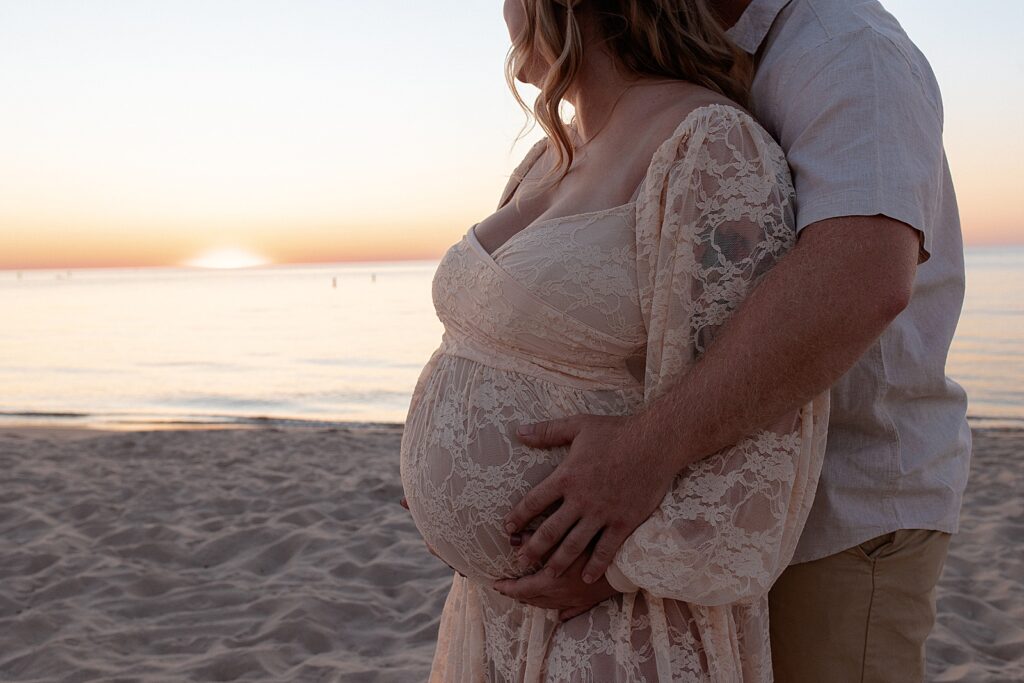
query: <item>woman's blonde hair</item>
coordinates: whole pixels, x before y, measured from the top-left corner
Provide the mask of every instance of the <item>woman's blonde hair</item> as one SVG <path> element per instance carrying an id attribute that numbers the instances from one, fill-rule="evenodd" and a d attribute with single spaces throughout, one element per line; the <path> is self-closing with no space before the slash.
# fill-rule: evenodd
<path id="1" fill-rule="evenodd" d="M 634 75 L 684 80 L 703 86 L 746 106 L 752 69 L 749 57 L 731 42 L 704 0 L 520 0 L 525 11 L 526 23 L 523 30 L 513 40 L 505 61 L 505 78 L 517 102 L 527 115 L 539 123 L 558 153 L 558 163 L 544 179 L 559 171 L 557 182 L 567 173 L 575 156 L 567 128 L 560 114 L 561 102 L 581 69 L 584 50 L 581 31 L 574 10 L 585 2 L 595 18 L 604 42 L 615 59 L 616 68 L 622 67 Z M 515 76 L 535 56 L 550 64 L 539 85 L 540 92 L 531 108 L 524 102 L 515 84 Z"/>

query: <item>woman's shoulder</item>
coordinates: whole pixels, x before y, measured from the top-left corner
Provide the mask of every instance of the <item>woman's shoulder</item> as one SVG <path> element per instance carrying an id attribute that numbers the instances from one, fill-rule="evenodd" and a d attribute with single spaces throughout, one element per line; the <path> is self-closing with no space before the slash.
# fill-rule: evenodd
<path id="1" fill-rule="evenodd" d="M 644 146 L 654 154 L 648 157 L 652 166 L 672 162 L 693 153 L 701 153 L 701 149 L 722 147 L 725 151 L 749 157 L 757 157 L 771 167 L 786 165 L 782 149 L 771 135 L 744 106 L 719 93 L 691 84 L 691 88 L 679 91 L 680 97 L 668 100 L 660 110 L 651 113 L 650 125 L 646 127 Z"/>
<path id="2" fill-rule="evenodd" d="M 648 106 L 634 113 L 634 121 L 626 126 L 631 129 L 629 146 L 635 150 L 648 150 L 652 152 L 669 139 L 683 132 L 689 126 L 719 122 L 724 119 L 741 120 L 745 123 L 751 123 L 760 128 L 759 124 L 750 112 L 740 104 L 724 95 L 698 85 L 683 81 L 655 85 L 658 91 Z M 516 170 L 521 172 L 529 169 L 538 158 L 551 148 L 548 136 L 544 136 L 533 143 L 518 164 Z"/>
<path id="3" fill-rule="evenodd" d="M 711 144 L 719 137 L 742 135 L 756 138 L 759 152 L 763 152 L 763 143 L 774 144 L 770 137 L 745 107 L 724 95 L 692 83 L 681 81 L 656 85 L 646 107 L 635 113 L 632 148 L 635 154 L 633 163 L 650 167 L 663 165 L 696 150 L 690 143 L 695 132 L 704 131 L 699 138 L 702 143 Z"/>
<path id="4" fill-rule="evenodd" d="M 738 128 L 748 133 L 773 141 L 770 135 L 747 108 L 726 96 L 701 88 L 699 92 L 666 107 L 652 118 L 653 122 L 647 133 L 654 140 L 666 141 L 702 128 L 720 131 Z"/>
<path id="5" fill-rule="evenodd" d="M 691 174 L 718 173 L 730 168 L 744 174 L 759 175 L 788 192 L 791 185 L 790 171 L 782 149 L 770 134 L 745 107 L 720 94 L 701 88 L 699 92 L 673 103 L 655 114 L 644 136 L 651 136 L 645 142 L 648 165 L 643 184 L 658 186 L 673 175 L 673 168 L 685 169 Z M 749 162 L 738 166 L 734 163 L 741 157 Z"/>
<path id="6" fill-rule="evenodd" d="M 666 139 L 683 123 L 701 112 L 718 111 L 749 114 L 744 107 L 727 96 L 695 84 L 682 81 L 678 83 L 668 83 L 656 85 L 648 104 L 639 114 L 647 123 L 644 127 L 647 135 L 654 139 Z"/>

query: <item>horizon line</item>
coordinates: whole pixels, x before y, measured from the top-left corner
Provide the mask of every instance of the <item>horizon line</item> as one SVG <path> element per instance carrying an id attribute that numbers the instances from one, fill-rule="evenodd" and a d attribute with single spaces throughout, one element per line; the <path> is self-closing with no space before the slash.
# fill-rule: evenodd
<path id="1" fill-rule="evenodd" d="M 251 266 L 231 267 L 215 267 L 193 266 L 182 264 L 105 265 L 59 266 L 36 266 L 10 267 L 0 266 L 0 272 L 51 271 L 152 269 L 168 269 L 206 271 L 231 271 L 254 270 L 281 267 L 343 265 L 384 264 L 411 262 L 428 262 L 439 261 L 441 256 L 427 258 L 414 258 L 410 257 L 390 259 L 357 259 L 318 261 L 283 261 Z"/>
<path id="2" fill-rule="evenodd" d="M 232 270 L 252 270 L 281 267 L 369 264 L 384 264 L 414 262 L 428 262 L 439 261 L 444 254 L 427 258 L 405 257 L 389 259 L 371 258 L 359 258 L 336 260 L 312 261 L 280 261 L 251 266 L 233 267 L 214 267 L 192 266 L 181 264 L 102 265 L 63 265 L 41 266 L 33 265 L 9 267 L 0 265 L 0 272 L 97 270 L 160 269 L 171 269 L 205 271 Z M 980 244 L 964 244 L 964 252 L 973 251 L 1024 247 L 1024 242 L 988 242 Z"/>

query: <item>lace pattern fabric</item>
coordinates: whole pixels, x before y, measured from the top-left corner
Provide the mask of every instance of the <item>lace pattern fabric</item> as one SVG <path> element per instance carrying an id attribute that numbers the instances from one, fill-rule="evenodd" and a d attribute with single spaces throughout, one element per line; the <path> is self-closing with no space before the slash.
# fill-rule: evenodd
<path id="1" fill-rule="evenodd" d="M 791 181 L 780 149 L 745 112 L 723 105 L 709 105 L 692 111 L 655 153 L 636 201 L 613 209 L 539 223 L 518 233 L 489 255 L 470 231 L 443 256 L 433 283 L 434 305 L 446 331 L 415 386 L 401 446 L 402 481 L 413 518 L 424 537 L 457 571 L 443 612 L 431 676 L 434 681 L 771 681 L 766 591 L 788 563 L 809 510 L 824 451 L 828 403 L 827 392 L 766 428 L 681 472 L 659 508 L 624 544 L 606 576 L 623 593 L 560 625 L 556 612 L 518 603 L 490 589 L 492 580 L 520 574 L 501 522 L 505 513 L 564 458 L 565 448 L 527 449 L 513 436 L 516 425 L 578 413 L 625 414 L 636 412 L 683 375 L 712 343 L 717 332 L 765 272 L 795 243 Z M 540 143 L 529 152 L 514 175 L 519 176 L 537 158 Z M 643 362 L 642 381 L 628 364 L 639 356 Z"/>

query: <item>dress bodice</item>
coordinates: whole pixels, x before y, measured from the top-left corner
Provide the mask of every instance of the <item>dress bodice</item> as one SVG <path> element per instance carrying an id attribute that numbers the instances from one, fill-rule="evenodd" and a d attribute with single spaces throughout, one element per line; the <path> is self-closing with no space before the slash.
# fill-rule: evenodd
<path id="1" fill-rule="evenodd" d="M 511 361 L 550 380 L 587 388 L 638 386 L 643 381 L 630 373 L 627 362 L 643 356 L 646 336 L 638 299 L 633 204 L 627 204 L 610 209 L 537 222 L 514 235 L 490 255 L 478 241 L 474 226 L 443 256 L 433 282 L 434 307 L 445 329 L 444 344 L 449 351 L 500 367 Z"/>

